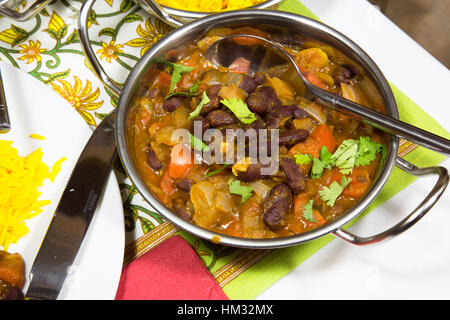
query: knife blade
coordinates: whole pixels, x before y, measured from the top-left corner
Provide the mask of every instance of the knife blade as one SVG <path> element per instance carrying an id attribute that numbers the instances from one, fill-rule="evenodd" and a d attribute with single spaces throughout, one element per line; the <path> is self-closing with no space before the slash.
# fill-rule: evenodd
<path id="1" fill-rule="evenodd" d="M 114 130 L 115 113 L 113 112 L 104 119 L 95 130 L 80 155 L 61 197 L 41 246 L 31 268 L 30 277 L 30 283 L 26 295 L 28 299 L 45 300 L 56 300 L 78 252 L 106 185 L 117 151 Z"/>

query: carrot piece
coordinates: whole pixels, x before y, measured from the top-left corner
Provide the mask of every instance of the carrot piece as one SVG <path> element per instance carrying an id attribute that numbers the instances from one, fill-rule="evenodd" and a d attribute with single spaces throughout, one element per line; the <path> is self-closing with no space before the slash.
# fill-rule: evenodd
<path id="1" fill-rule="evenodd" d="M 304 75 L 307 80 L 314 85 L 322 89 L 326 90 L 329 88 L 327 84 L 313 72 L 305 72 Z"/>
<path id="2" fill-rule="evenodd" d="M 161 188 L 164 192 L 166 194 L 169 196 L 171 196 L 175 191 L 175 187 L 173 179 L 169 176 L 167 172 L 165 172 L 162 177 L 161 184 Z"/>
<path id="3" fill-rule="evenodd" d="M 370 187 L 371 183 L 369 172 L 366 168 L 362 167 L 355 167 L 350 177 L 352 179 L 348 186 L 343 190 L 342 194 L 347 197 L 358 198 L 364 195 Z"/>
<path id="4" fill-rule="evenodd" d="M 337 144 L 336 140 L 331 132 L 329 128 L 326 124 L 322 124 L 314 129 L 311 134 L 311 136 L 324 146 L 332 153 L 336 150 Z"/>
<path id="5" fill-rule="evenodd" d="M 240 221 L 234 221 L 230 224 L 229 224 L 225 231 L 226 234 L 235 237 L 240 237 L 241 235 L 241 225 Z"/>
<path id="6" fill-rule="evenodd" d="M 314 157 L 319 158 L 320 156 L 320 151 L 322 147 L 322 144 L 315 139 L 310 136 L 305 140 L 306 141 L 297 144 L 292 147 L 289 151 L 289 155 L 293 156 L 298 153 L 305 154 L 309 154 L 313 156 Z"/>
<path id="7" fill-rule="evenodd" d="M 329 64 L 329 59 L 326 53 L 322 49 L 318 48 L 310 48 L 299 51 L 295 56 L 296 61 L 302 71 L 320 71 L 324 68 Z"/>
<path id="8" fill-rule="evenodd" d="M 185 176 L 194 165 L 194 162 L 192 152 L 186 148 L 181 144 L 177 144 L 172 148 L 171 155 L 171 159 L 168 168 L 168 175 L 173 178 L 181 178 Z"/>
<path id="9" fill-rule="evenodd" d="M 310 195 L 306 193 L 301 193 L 294 198 L 294 214 L 297 218 L 302 219 L 302 215 L 303 213 L 304 207 L 310 199 Z"/>
<path id="10" fill-rule="evenodd" d="M 324 224 L 326 221 L 320 213 L 319 211 L 315 210 L 313 210 L 313 217 L 315 221 L 315 222 L 308 222 L 314 226 L 316 226 L 316 227 Z"/>
<path id="11" fill-rule="evenodd" d="M 258 36 L 263 38 L 267 38 L 267 34 L 265 32 L 249 27 L 243 27 L 235 29 L 232 33 L 232 34 L 236 35 L 241 34 L 246 34 Z M 263 43 L 262 42 L 262 41 L 258 39 L 246 37 L 235 37 L 237 38 L 233 38 L 234 42 L 235 42 L 240 45 L 245 45 L 249 46 L 259 44 Z"/>
<path id="12" fill-rule="evenodd" d="M 336 182 L 340 184 L 342 180 L 343 174 L 339 171 L 340 169 L 334 167 L 331 169 L 326 171 L 323 176 L 324 178 L 324 185 L 325 185 L 329 186 L 331 183 Z"/>
<path id="13" fill-rule="evenodd" d="M 304 193 L 296 196 L 294 200 L 294 214 L 297 218 L 301 220 L 306 230 L 307 229 L 319 226 L 325 223 L 326 223 L 326 221 L 320 213 L 319 211 L 315 210 L 313 210 L 313 218 L 315 221 L 311 221 L 307 220 L 303 217 L 303 213 L 305 205 L 311 200 L 311 195 Z"/>

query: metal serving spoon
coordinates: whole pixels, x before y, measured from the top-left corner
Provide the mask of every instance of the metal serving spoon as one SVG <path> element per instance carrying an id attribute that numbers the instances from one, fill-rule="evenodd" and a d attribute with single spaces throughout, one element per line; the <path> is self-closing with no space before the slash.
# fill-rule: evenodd
<path id="1" fill-rule="evenodd" d="M 322 104 L 360 120 L 390 134 L 400 137 L 445 155 L 450 156 L 450 140 L 444 138 L 366 107 L 320 88 L 309 82 L 302 73 L 289 53 L 281 46 L 274 42 L 258 36 L 245 34 L 227 36 L 214 42 L 207 50 L 205 54 L 205 58 L 218 66 L 228 67 L 234 59 L 239 57 L 243 54 L 248 53 L 246 59 L 250 61 L 250 72 L 262 72 L 274 66 L 273 60 L 277 65 L 289 63 L 294 69 L 307 89 L 308 93 L 317 99 L 318 98 Z M 240 46 L 234 41 L 236 37 L 243 38 L 252 38 L 261 40 L 263 43 L 247 46 Z"/>
<path id="2" fill-rule="evenodd" d="M 1 69 L 0 72 L 0 134 L 9 132 L 11 128 L 7 106 L 5 93 L 4 90 L 1 74 Z"/>

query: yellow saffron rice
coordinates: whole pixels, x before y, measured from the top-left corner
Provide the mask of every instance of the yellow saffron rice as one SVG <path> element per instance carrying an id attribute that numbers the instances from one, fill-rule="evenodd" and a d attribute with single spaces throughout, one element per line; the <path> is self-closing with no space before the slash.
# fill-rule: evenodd
<path id="1" fill-rule="evenodd" d="M 161 4 L 168 7 L 184 10 L 190 11 L 211 12 L 215 12 L 229 10 L 233 10 L 245 8 L 250 7 L 256 5 L 265 1 L 266 0 L 156 0 Z"/>
<path id="2" fill-rule="evenodd" d="M 29 232 L 28 228 L 25 224 L 25 220 L 32 218 L 43 211 L 42 207 L 52 203 L 48 200 L 39 200 L 41 193 L 38 188 L 42 186 L 45 179 L 54 179 L 60 169 L 60 163 L 66 159 L 64 158 L 58 161 L 51 170 L 42 161 L 43 152 L 40 148 L 25 157 L 18 156 L 18 152 L 12 145 L 12 141 L 6 141 L 0 140 L 0 245 L 6 251 L 11 243 L 15 243 Z"/>
<path id="3" fill-rule="evenodd" d="M 36 134 L 30 134 L 29 137 L 35 139 L 40 140 L 44 140 L 47 139 L 43 136 Z"/>

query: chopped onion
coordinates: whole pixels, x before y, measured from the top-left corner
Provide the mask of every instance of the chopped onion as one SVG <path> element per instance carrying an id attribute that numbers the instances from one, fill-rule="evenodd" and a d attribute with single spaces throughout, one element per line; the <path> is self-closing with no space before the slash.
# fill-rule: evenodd
<path id="1" fill-rule="evenodd" d="M 256 193 L 264 199 L 266 198 L 266 197 L 269 193 L 271 189 L 269 186 L 260 181 L 254 181 L 249 184 L 253 189 Z"/>
<path id="2" fill-rule="evenodd" d="M 316 103 L 309 103 L 305 104 L 302 104 L 301 107 L 315 120 L 321 124 L 326 124 L 327 120 L 327 113 L 323 107 Z"/>

